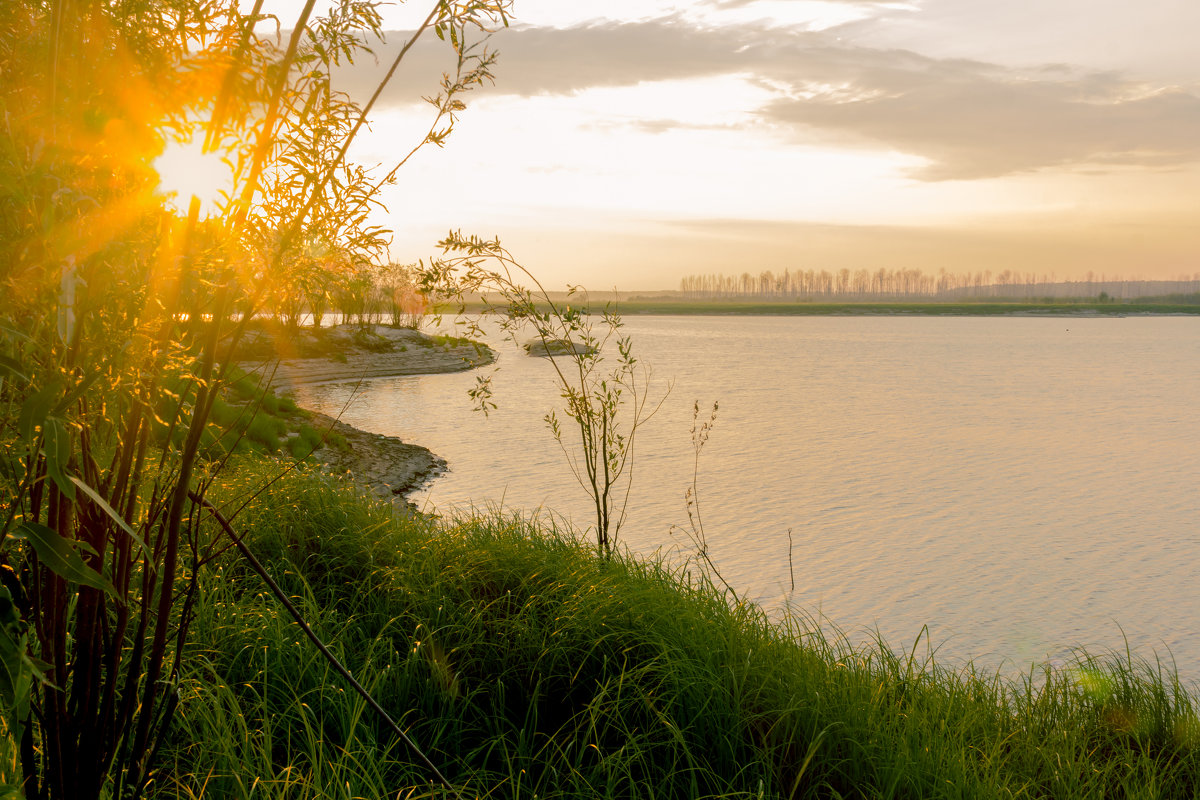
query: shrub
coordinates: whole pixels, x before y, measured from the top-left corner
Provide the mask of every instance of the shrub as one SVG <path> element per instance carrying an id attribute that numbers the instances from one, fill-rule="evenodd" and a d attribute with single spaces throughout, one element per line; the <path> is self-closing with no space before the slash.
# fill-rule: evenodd
<path id="1" fill-rule="evenodd" d="M 281 419 L 268 416 L 260 413 L 254 416 L 246 426 L 246 434 L 253 441 L 260 444 L 269 452 L 276 452 L 280 446 L 280 440 L 288 434 L 286 426 Z"/>
<path id="2" fill-rule="evenodd" d="M 302 459 L 310 456 L 314 449 L 314 446 L 304 438 L 300 436 L 294 436 L 286 439 L 286 448 L 291 456 L 298 459 Z"/>

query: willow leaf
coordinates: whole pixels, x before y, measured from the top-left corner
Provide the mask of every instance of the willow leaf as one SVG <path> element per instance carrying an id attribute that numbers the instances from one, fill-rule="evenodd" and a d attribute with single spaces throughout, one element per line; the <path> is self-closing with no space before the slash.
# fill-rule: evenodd
<path id="1" fill-rule="evenodd" d="M 77 477 L 71 475 L 70 480 L 118 525 L 142 550 L 148 558 L 151 554 L 145 542 L 108 502 L 94 489 Z"/>
<path id="2" fill-rule="evenodd" d="M 117 593 L 114 586 L 98 572 L 85 564 L 75 542 L 61 535 L 52 529 L 37 523 L 23 522 L 13 532 L 12 537 L 29 541 L 43 565 L 67 580 L 104 591 L 115 597 Z"/>

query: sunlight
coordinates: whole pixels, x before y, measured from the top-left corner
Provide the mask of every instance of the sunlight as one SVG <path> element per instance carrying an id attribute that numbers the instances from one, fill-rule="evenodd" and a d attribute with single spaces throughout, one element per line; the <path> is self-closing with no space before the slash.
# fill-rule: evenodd
<path id="1" fill-rule="evenodd" d="M 232 184 L 232 170 L 230 165 L 219 152 L 203 152 L 203 131 L 198 131 L 189 141 L 181 142 L 169 138 L 163 152 L 152 164 L 159 177 L 158 192 L 163 195 L 171 206 L 181 213 L 186 213 L 192 197 L 196 197 L 200 202 L 200 216 L 205 217 L 218 211 L 225 203 Z"/>

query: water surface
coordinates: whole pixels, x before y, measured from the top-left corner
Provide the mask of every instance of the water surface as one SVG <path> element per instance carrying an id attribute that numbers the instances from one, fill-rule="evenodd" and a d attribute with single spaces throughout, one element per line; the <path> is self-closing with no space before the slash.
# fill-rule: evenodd
<path id="1" fill-rule="evenodd" d="M 695 479 L 711 554 L 728 581 L 771 609 L 788 604 L 831 621 L 857 640 L 879 631 L 897 649 L 913 642 L 926 624 L 943 660 L 1018 667 L 1066 656 L 1071 646 L 1124 650 L 1126 637 L 1141 655 L 1174 657 L 1187 680 L 1200 680 L 1200 499 L 1200 429 L 1193 406 L 1200 395 L 1200 320 L 1185 318 L 720 317 L 630 317 L 627 327 L 641 359 L 654 367 L 653 392 L 675 384 L 661 411 L 638 435 L 633 488 L 621 541 L 637 552 L 687 551 L 687 539 L 671 526 L 687 526 L 684 492 L 693 484 L 692 408 L 720 402 L 715 429 L 700 457 Z M 474 372 L 367 381 L 342 416 L 350 424 L 425 445 L 446 459 L 450 469 L 413 498 L 418 504 L 441 510 L 470 505 L 554 509 L 582 528 L 590 523 L 587 500 L 541 418 L 560 402 L 549 364 L 501 343 L 495 387 L 499 409 L 486 417 L 469 410 Z M 349 383 L 306 387 L 301 404 L 336 414 L 349 398 Z M 794 570 L 788 571 L 790 529 Z"/>

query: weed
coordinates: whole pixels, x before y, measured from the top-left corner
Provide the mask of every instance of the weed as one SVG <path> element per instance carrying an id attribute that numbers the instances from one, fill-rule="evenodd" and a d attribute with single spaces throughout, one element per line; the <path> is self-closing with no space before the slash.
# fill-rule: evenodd
<path id="1" fill-rule="evenodd" d="M 442 521 L 403 518 L 350 484 L 301 469 L 278 482 L 238 519 L 247 540 L 317 632 L 389 712 L 397 716 L 465 797 L 909 797 L 1192 797 L 1200 775 L 1196 702 L 1170 673 L 1125 656 L 1080 657 L 1062 670 L 1036 670 L 1014 682 L 967 668 L 951 672 L 913 648 L 897 653 L 884 642 L 857 647 L 814 620 L 794 615 L 774 622 L 751 604 L 733 604 L 711 584 L 657 562 L 621 556 L 602 560 L 578 535 L 553 523 L 487 515 Z M 166 756 L 171 768 L 156 796 L 197 796 L 202 790 L 244 793 L 253 782 L 258 796 L 384 797 L 429 783 L 425 773 L 306 642 L 240 561 L 217 562 L 204 580 L 176 735 Z M 232 502 L 257 485 L 252 464 L 214 486 L 213 497 Z"/>

